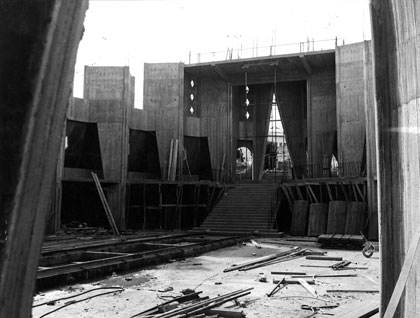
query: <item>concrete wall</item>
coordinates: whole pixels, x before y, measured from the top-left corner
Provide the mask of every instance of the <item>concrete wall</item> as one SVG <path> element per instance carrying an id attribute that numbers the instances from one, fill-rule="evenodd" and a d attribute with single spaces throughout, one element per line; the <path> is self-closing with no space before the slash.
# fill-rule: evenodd
<path id="1" fill-rule="evenodd" d="M 233 114 L 234 130 L 233 134 L 236 142 L 240 140 L 239 144 L 253 145 L 251 150 L 253 157 L 253 179 L 258 180 L 262 177 L 268 130 L 268 123 L 271 109 L 272 95 L 274 91 L 274 87 L 272 83 L 263 84 L 248 85 L 250 90 L 248 96 L 250 103 L 248 110 L 251 116 L 245 121 L 244 114 L 240 114 L 246 110 L 242 107 L 245 101 L 245 87 L 241 86 L 235 87 L 235 95 L 233 98 Z M 233 158 L 236 158 L 236 146 L 231 148 Z"/>
<path id="2" fill-rule="evenodd" d="M 370 240 L 378 240 L 378 193 L 377 170 L 376 137 L 376 129 L 375 124 L 376 120 L 375 107 L 374 82 L 372 45 L 371 41 L 364 41 L 364 96 L 366 127 L 366 167 L 367 189 L 367 204 L 369 219 L 368 235 Z"/>
<path id="3" fill-rule="evenodd" d="M 379 169 L 378 174 L 380 189 L 380 240 L 381 262 L 381 310 L 383 314 L 390 298 L 411 244 L 419 230 L 420 220 L 420 180 L 420 136 L 419 132 L 420 122 L 420 24 L 418 18 L 420 14 L 420 3 L 415 0 L 371 0 L 371 14 L 373 26 L 373 43 L 376 99 L 377 106 L 378 152 Z M 417 252 L 406 284 L 400 308 L 393 317 L 418 317 L 420 310 L 420 291 L 418 287 L 420 275 L 420 253 Z"/>
<path id="4" fill-rule="evenodd" d="M 199 104 L 198 113 L 194 116 L 190 115 L 188 109 L 189 107 L 187 103 L 184 104 L 185 109 L 184 114 L 184 134 L 188 136 L 201 137 L 207 137 L 208 141 L 212 168 L 214 173 L 221 169 L 224 156 L 226 165 L 226 158 L 232 150 L 228 146 L 228 140 L 230 133 L 228 128 L 229 110 L 229 98 L 228 93 L 229 87 L 228 83 L 222 80 L 218 80 L 205 78 L 199 80 L 196 80 L 197 92 L 196 98 L 200 100 Z M 186 82 L 190 82 L 187 79 L 188 75 L 186 73 Z M 187 94 L 185 94 L 187 99 Z"/>
<path id="5" fill-rule="evenodd" d="M 307 112 L 308 120 L 307 124 L 308 134 L 308 164 L 313 165 L 323 166 L 325 157 L 330 163 L 332 155 L 335 137 L 337 130 L 336 96 L 335 81 L 335 72 L 333 68 L 327 68 L 325 69 L 314 69 L 308 81 L 308 95 Z M 322 170 L 314 168 L 314 177 L 322 177 Z"/>
<path id="6" fill-rule="evenodd" d="M 183 67 L 181 63 L 152 63 L 154 64 L 144 63 L 144 100 L 143 104 L 145 110 L 153 110 L 165 108 L 178 108 L 182 100 L 180 96 L 180 92 L 183 87 L 183 82 L 181 82 L 183 75 Z"/>
<path id="7" fill-rule="evenodd" d="M 128 142 L 128 119 L 134 106 L 134 78 L 130 75 L 128 67 L 85 67 L 85 76 L 84 99 L 71 98 L 66 118 L 73 120 L 97 123 L 103 171 L 103 181 L 117 183 L 116 187 L 108 190 L 109 204 L 117 224 L 121 228 L 125 228 L 125 186 L 127 178 Z M 63 179 L 80 179 L 81 175 L 90 177 L 89 173 L 82 173 L 76 169 L 57 169 L 57 184 Z M 59 217 L 60 203 L 56 207 L 57 220 L 54 224 L 59 225 Z M 60 194 L 56 191 L 56 201 L 60 202 Z M 64 150 L 60 155 L 64 157 Z"/>
<path id="8" fill-rule="evenodd" d="M 366 131 L 365 122 L 365 105 L 364 75 L 365 43 L 357 43 L 355 44 L 347 45 L 336 48 L 336 83 L 337 105 L 337 130 L 338 152 L 338 159 L 339 163 L 361 162 L 363 155 Z"/>
<path id="9" fill-rule="evenodd" d="M 184 77 L 183 64 L 179 63 L 161 63 L 151 64 L 145 63 L 144 68 L 144 110 L 149 111 L 153 111 L 155 115 L 154 127 L 157 137 L 159 155 L 161 167 L 161 171 L 165 171 L 165 167 L 167 167 L 169 159 L 170 145 L 172 139 L 179 139 L 179 150 L 183 147 L 182 141 L 183 131 L 183 115 Z M 179 156 L 178 163 L 179 171 L 183 168 L 180 162 L 181 157 Z M 183 153 L 179 151 L 179 155 Z"/>
<path id="10" fill-rule="evenodd" d="M 124 97 L 124 86 L 125 68 L 121 67 L 93 67 L 85 66 L 84 87 L 84 99 L 109 100 L 122 100 Z"/>

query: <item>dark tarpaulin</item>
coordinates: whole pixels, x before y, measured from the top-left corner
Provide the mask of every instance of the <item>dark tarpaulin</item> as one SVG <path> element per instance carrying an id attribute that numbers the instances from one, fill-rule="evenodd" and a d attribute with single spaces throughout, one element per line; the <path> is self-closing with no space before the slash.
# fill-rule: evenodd
<path id="1" fill-rule="evenodd" d="M 184 174 L 198 175 L 200 180 L 212 180 L 212 172 L 208 141 L 207 137 L 200 137 L 184 136 L 184 147 L 185 153 L 183 163 L 183 168 Z"/>
<path id="2" fill-rule="evenodd" d="M 102 170 L 102 164 L 99 140 L 97 123 L 88 123 L 69 120 L 68 119 L 66 128 L 67 146 L 65 152 L 64 167 L 97 170 Z"/>
<path id="3" fill-rule="evenodd" d="M 156 136 L 156 132 L 152 131 L 148 131 L 129 129 L 129 146 L 130 148 L 128 160 L 128 171 L 133 172 L 138 172 L 155 174 L 161 177 L 161 171 L 159 163 L 159 158 L 157 142 Z"/>
<path id="4" fill-rule="evenodd" d="M 277 103 L 283 126 L 287 144 L 294 170 L 294 177 L 301 178 L 305 176 L 306 166 L 307 160 L 306 156 L 307 148 L 306 121 L 306 82 L 293 82 L 281 83 L 277 88 Z"/>

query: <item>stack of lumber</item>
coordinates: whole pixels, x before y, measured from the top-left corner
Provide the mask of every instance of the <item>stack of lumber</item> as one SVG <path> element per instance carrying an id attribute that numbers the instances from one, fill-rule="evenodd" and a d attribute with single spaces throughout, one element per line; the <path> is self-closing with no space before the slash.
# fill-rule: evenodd
<path id="1" fill-rule="evenodd" d="M 182 318 L 187 317 L 194 318 L 214 316 L 215 312 L 217 317 L 224 317 L 223 312 L 226 312 L 223 310 L 213 310 L 216 308 L 230 301 L 234 301 L 239 298 L 248 295 L 253 288 L 249 288 L 247 289 L 242 289 L 226 294 L 211 298 L 208 297 L 198 298 L 198 294 L 202 292 L 197 292 L 176 298 L 170 301 L 164 303 L 132 316 L 131 318 L 137 317 L 160 318 Z M 232 312 L 238 314 L 234 316 L 240 317 L 244 315 L 240 312 Z"/>
<path id="2" fill-rule="evenodd" d="M 318 237 L 317 241 L 324 246 L 333 247 L 351 247 L 358 248 L 362 247 L 365 242 L 364 236 L 360 235 L 352 235 L 334 234 L 336 235 L 328 234 L 323 234 Z"/>
<path id="3" fill-rule="evenodd" d="M 307 250 L 299 247 L 295 247 L 291 249 L 291 250 L 275 254 L 272 254 L 252 260 L 237 264 L 232 265 L 232 267 L 225 269 L 224 272 L 228 272 L 237 270 L 240 271 L 245 271 L 261 267 L 279 263 L 299 257 L 303 256 Z"/>

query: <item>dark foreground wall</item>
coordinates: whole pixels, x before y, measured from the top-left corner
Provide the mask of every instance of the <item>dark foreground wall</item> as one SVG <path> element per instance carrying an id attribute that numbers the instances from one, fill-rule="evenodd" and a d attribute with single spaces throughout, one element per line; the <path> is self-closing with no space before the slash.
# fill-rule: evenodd
<path id="1" fill-rule="evenodd" d="M 43 238 L 46 212 L 50 203 L 53 181 L 65 119 L 67 101 L 70 94 L 77 49 L 82 35 L 84 15 L 87 8 L 87 1 L 29 0 L 11 1 L 7 0 L 0 3 L 0 46 L 2 50 L 0 57 L 0 128 L 0 185 L 0 220 L 7 220 L 7 240 L 0 242 L 0 317 L 30 317 L 37 265 Z"/>
<path id="2" fill-rule="evenodd" d="M 381 279 L 382 284 L 381 307 L 385 309 L 397 280 L 408 249 L 415 232 L 420 228 L 420 197 L 419 193 L 420 167 L 420 136 L 419 131 L 420 107 L 420 20 L 420 2 L 416 0 L 371 0 L 371 14 L 373 26 L 373 41 L 377 110 L 378 146 L 380 198 Z M 418 253 L 406 284 L 405 295 L 402 299 L 400 309 L 394 317 L 418 317 L 420 310 L 420 290 L 417 286 L 420 272 L 420 254 Z"/>

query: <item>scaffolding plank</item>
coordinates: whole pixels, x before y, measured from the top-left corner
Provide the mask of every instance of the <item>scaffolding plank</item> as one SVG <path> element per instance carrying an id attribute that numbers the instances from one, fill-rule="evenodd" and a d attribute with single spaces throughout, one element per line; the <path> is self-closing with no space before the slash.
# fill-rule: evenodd
<path id="1" fill-rule="evenodd" d="M 121 235 L 116 225 L 107 201 L 104 193 L 98 178 L 95 172 L 91 172 L 94 181 L 99 195 L 106 214 L 107 218 L 112 230 L 114 235 L 119 236 Z"/>

